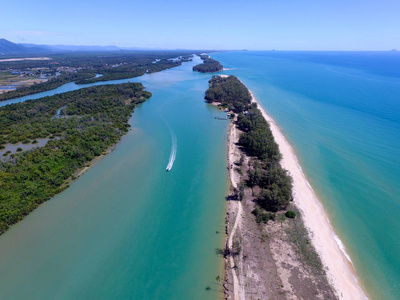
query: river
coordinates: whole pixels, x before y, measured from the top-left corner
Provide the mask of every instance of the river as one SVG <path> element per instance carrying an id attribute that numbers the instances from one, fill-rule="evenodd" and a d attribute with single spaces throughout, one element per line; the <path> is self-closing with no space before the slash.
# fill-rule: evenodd
<path id="1" fill-rule="evenodd" d="M 55 90 L 3 102 L 0 105 L 23 101 L 94 85 L 125 82 L 129 81 L 142 82 L 153 95 L 151 99 L 137 107 L 130 121 L 132 129 L 111 153 L 99 160 L 67 190 L 42 205 L 0 237 L 0 299 L 216 299 L 222 296 L 222 287 L 216 280 L 217 275 L 223 277 L 223 260 L 218 253 L 224 242 L 225 197 L 228 191 L 228 181 L 226 169 L 226 135 L 228 122 L 214 119 L 223 114 L 214 107 L 204 102 L 204 93 L 211 75 L 192 72 L 191 68 L 201 60 L 197 57 L 192 61 L 175 68 L 131 79 L 80 85 L 69 83 Z M 165 171 L 171 157 L 171 151 L 175 151 L 175 159 L 169 172 Z"/>

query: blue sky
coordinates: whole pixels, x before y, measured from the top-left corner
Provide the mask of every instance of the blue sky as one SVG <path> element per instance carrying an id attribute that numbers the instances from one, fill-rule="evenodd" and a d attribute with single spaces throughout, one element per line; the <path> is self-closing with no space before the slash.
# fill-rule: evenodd
<path id="1" fill-rule="evenodd" d="M 190 1 L 172 0 L 168 1 L 158 0 L 127 1 L 81 0 L 60 1 L 38 0 L 1 0 L 0 5 L 0 37 L 18 43 L 88 45 L 116 45 L 122 47 L 133 47 L 205 49 L 238 49 L 261 50 L 275 49 L 284 50 L 389 50 L 395 48 L 400 49 L 400 1 L 396 0 L 301 0 L 249 0 L 245 1 L 239 0 Z"/>

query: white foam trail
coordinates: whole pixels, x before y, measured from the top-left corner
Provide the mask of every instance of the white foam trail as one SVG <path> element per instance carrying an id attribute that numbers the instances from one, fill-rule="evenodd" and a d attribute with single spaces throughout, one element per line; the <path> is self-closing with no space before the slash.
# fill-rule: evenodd
<path id="1" fill-rule="evenodd" d="M 330 71 L 331 72 L 339 74 L 350 77 L 357 78 L 363 78 L 363 77 L 350 74 L 342 72 L 335 70 L 332 69 L 327 67 L 326 70 Z M 363 79 L 367 79 L 369 78 L 365 78 Z"/>
<path id="2" fill-rule="evenodd" d="M 171 152 L 168 164 L 166 170 L 168 170 L 168 171 L 172 169 L 176 156 L 177 148 L 177 139 L 175 135 L 171 129 L 171 141 L 172 143 L 171 148 Z"/>
<path id="3" fill-rule="evenodd" d="M 176 157 L 177 149 L 177 139 L 175 133 L 166 121 L 162 112 L 163 112 L 163 108 L 164 108 L 166 104 L 171 102 L 173 101 L 168 101 L 163 104 L 160 109 L 161 117 L 163 121 L 169 130 L 170 131 L 171 139 L 171 151 L 167 167 L 166 166 L 166 171 L 170 171 L 172 168 Z"/>
<path id="4" fill-rule="evenodd" d="M 358 78 L 362 79 L 367 80 L 378 82 L 388 82 L 396 84 L 400 84 L 400 82 L 398 81 L 393 82 L 391 81 L 376 79 L 365 76 L 359 76 L 338 71 L 327 67 L 326 70 L 330 71 L 331 72 L 343 75 L 349 77 Z"/>

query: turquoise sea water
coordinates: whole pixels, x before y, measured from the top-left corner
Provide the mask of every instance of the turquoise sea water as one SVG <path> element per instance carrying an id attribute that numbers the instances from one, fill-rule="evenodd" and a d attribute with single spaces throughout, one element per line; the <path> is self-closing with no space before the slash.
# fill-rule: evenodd
<path id="1" fill-rule="evenodd" d="M 222 275 L 223 261 L 215 249 L 223 247 L 225 202 L 228 186 L 226 167 L 226 134 L 228 122 L 215 120 L 215 116 L 222 114 L 217 109 L 204 102 L 204 94 L 211 76 L 192 72 L 192 66 L 200 62 L 196 59 L 177 68 L 133 79 L 143 83 L 153 94 L 152 98 L 137 108 L 131 120 L 132 129 L 122 140 L 114 151 L 100 160 L 67 190 L 43 205 L 0 237 L 0 299 L 216 299 L 222 296 L 222 290 L 215 278 Z M 176 158 L 170 172 L 165 172 L 172 149 L 176 148 Z M 62 92 L 79 87 L 71 83 L 56 90 Z"/>
<path id="2" fill-rule="evenodd" d="M 349 254 L 367 292 L 372 299 L 400 299 L 400 149 L 400 54 L 391 52 L 233 52 L 212 54 L 212 58 L 219 60 L 228 70 L 223 73 L 235 75 L 249 87 L 266 110 L 276 121 L 295 150 L 308 179 L 321 200 Z"/>

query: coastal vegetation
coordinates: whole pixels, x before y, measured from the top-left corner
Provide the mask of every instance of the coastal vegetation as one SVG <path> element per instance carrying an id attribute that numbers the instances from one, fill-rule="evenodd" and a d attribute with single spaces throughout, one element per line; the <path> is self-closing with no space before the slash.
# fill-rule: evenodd
<path id="1" fill-rule="evenodd" d="M 213 76 L 209 83 L 209 87 L 205 94 L 205 99 L 208 103 L 217 102 L 221 108 L 226 109 L 233 112 L 238 114 L 244 112 L 248 108 L 251 103 L 251 96 L 247 88 L 234 76 L 225 77 L 219 76 Z"/>
<path id="2" fill-rule="evenodd" d="M 249 163 L 248 178 L 246 185 L 252 188 L 257 187 L 260 191 L 257 197 L 257 202 L 260 207 L 270 212 L 275 212 L 285 209 L 292 198 L 292 179 L 284 169 L 280 165 L 281 156 L 278 145 L 276 144 L 268 123 L 264 118 L 258 108 L 256 103 L 251 103 L 251 96 L 247 88 L 234 76 L 225 77 L 219 76 L 213 76 L 209 83 L 209 88 L 206 92 L 205 100 L 210 103 L 215 102 L 225 108 L 238 114 L 236 123 L 238 127 L 242 132 L 239 138 L 239 143 L 245 153 L 252 158 Z M 257 210 L 257 215 L 260 215 Z"/>
<path id="3" fill-rule="evenodd" d="M 207 55 L 200 55 L 201 59 L 202 57 L 203 63 L 201 64 L 199 64 L 193 67 L 193 71 L 195 71 L 203 73 L 211 73 L 218 72 L 223 70 L 223 66 L 216 60 L 212 59 Z"/>
<path id="4" fill-rule="evenodd" d="M 296 217 L 296 213 L 293 211 L 290 210 L 286 212 L 285 215 L 287 218 L 291 218 L 294 219 Z"/>
<path id="5" fill-rule="evenodd" d="M 144 90 L 143 84 L 138 83 L 126 83 L 117 85 L 108 85 L 92 87 L 20 103 L 0 107 L 0 145 L 27 141 L 33 143 L 40 138 L 50 138 L 44 146 L 12 154 L 7 162 L 0 162 L 0 235 L 11 225 L 17 222 L 42 203 L 68 187 L 69 180 L 80 169 L 102 154 L 119 140 L 129 129 L 128 121 L 136 105 L 140 104 L 151 97 L 151 93 Z M 61 114 L 56 114 L 59 109 Z"/>
<path id="6" fill-rule="evenodd" d="M 256 158 L 251 161 L 249 167 L 247 185 L 252 188 L 258 186 L 261 190 L 257 198 L 257 202 L 260 206 L 268 211 L 274 212 L 285 209 L 292 198 L 292 178 L 288 175 L 287 171 L 282 168 L 280 164 L 281 155 L 278 146 L 274 140 L 272 133 L 267 122 L 263 117 L 260 111 L 254 102 L 246 112 L 239 114 L 237 122 L 238 126 L 243 132 L 240 136 L 239 143 L 247 154 Z"/>

